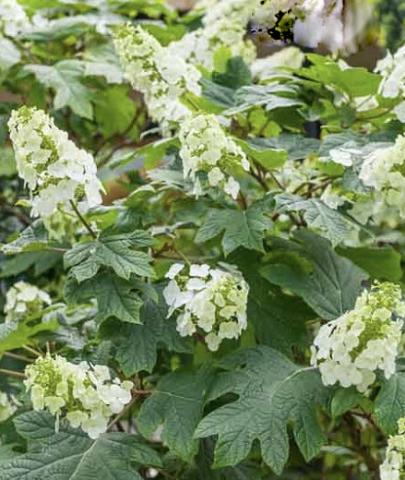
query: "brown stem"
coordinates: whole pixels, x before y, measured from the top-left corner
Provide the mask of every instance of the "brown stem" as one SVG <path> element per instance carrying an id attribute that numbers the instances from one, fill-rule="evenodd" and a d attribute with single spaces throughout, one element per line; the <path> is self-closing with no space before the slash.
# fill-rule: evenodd
<path id="1" fill-rule="evenodd" d="M 94 240 L 98 239 L 95 233 L 92 229 L 88 223 L 82 215 L 78 209 L 75 203 L 71 200 L 70 199 L 70 203 L 73 209 L 77 216 Z"/>
<path id="2" fill-rule="evenodd" d="M 258 170 L 258 172 L 251 170 L 250 173 L 253 178 L 259 183 L 265 192 L 269 192 L 269 188 L 265 180 Z"/>
<path id="3" fill-rule="evenodd" d="M 272 179 L 276 184 L 282 191 L 285 191 L 285 188 L 283 186 L 272 172 L 269 172 L 270 175 Z"/>
<path id="4" fill-rule="evenodd" d="M 128 413 L 140 396 L 147 396 L 151 394 L 152 392 L 148 390 L 133 389 L 132 391 L 133 397 L 129 404 L 127 404 L 125 408 L 111 421 L 107 428 L 107 430 L 109 430 L 115 425 Z"/>
<path id="5" fill-rule="evenodd" d="M 238 202 L 240 206 L 243 210 L 247 210 L 248 207 L 246 198 L 244 194 L 240 190 L 238 198 Z"/>
<path id="6" fill-rule="evenodd" d="M 352 442 L 352 446 L 353 450 L 357 452 L 361 456 L 369 471 L 370 475 L 370 480 L 379 480 L 379 463 L 370 453 L 369 449 L 363 444 L 361 436 L 361 431 L 355 420 L 352 415 L 349 413 L 344 415 L 344 419 L 349 428 L 349 432 Z"/>
<path id="7" fill-rule="evenodd" d="M 23 361 L 27 363 L 33 363 L 35 360 L 29 358 L 25 356 L 17 354 L 10 352 L 5 352 L 2 354 L 6 357 L 17 360 Z"/>
<path id="8" fill-rule="evenodd" d="M 25 344 L 22 348 L 28 352 L 29 352 L 35 356 L 36 357 L 42 357 L 43 355 L 43 353 L 34 349 L 35 348 L 30 347 L 26 345 Z"/>
<path id="9" fill-rule="evenodd" d="M 31 223 L 30 218 L 25 215 L 25 214 L 18 209 L 10 206 L 2 204 L 1 209 L 5 212 L 9 213 L 13 215 L 18 219 L 26 226 L 29 226 Z"/>
<path id="10" fill-rule="evenodd" d="M 135 125 L 140 116 L 143 112 L 143 108 L 138 109 L 140 110 L 137 109 L 135 114 L 132 119 L 130 123 L 127 127 L 120 135 L 121 138 L 125 138 L 127 134 L 129 134 L 132 129 Z M 112 136 L 107 138 L 101 142 L 93 154 L 97 155 L 105 145 L 112 141 L 116 138 L 116 134 Z M 105 160 L 104 160 L 97 165 L 99 167 L 105 164 Z M 109 158 L 110 156 L 106 157 Z"/>
<path id="11" fill-rule="evenodd" d="M 1 368 L 0 370 L 0 374 L 3 374 L 12 377 L 26 379 L 25 374 L 15 371 Z"/>

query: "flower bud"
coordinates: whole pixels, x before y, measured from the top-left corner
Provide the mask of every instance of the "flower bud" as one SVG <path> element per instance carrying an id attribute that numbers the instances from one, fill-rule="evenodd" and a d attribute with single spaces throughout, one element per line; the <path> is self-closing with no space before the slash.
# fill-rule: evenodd
<path id="1" fill-rule="evenodd" d="M 242 169 L 249 172 L 249 163 L 244 152 L 225 132 L 214 115 L 210 115 L 202 114 L 183 122 L 180 129 L 179 136 L 181 144 L 180 155 L 183 162 L 183 172 L 185 178 L 189 178 L 195 182 L 198 180 L 196 176 L 197 172 L 206 172 L 208 179 L 208 184 L 212 187 L 218 187 L 222 189 L 235 200 L 239 192 L 239 183 L 228 173 L 238 169 Z"/>

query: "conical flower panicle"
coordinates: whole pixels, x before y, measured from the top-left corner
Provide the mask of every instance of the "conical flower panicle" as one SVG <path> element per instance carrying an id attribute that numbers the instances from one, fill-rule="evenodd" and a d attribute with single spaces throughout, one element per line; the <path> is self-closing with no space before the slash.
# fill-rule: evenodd
<path id="1" fill-rule="evenodd" d="M 220 269 L 211 268 L 205 264 L 200 265 L 196 264 L 190 265 L 187 274 L 185 264 L 174 264 L 166 275 L 170 282 L 164 290 L 164 297 L 169 308 L 168 317 L 177 314 L 177 331 L 184 337 L 198 333 L 204 337 L 208 347 L 211 351 L 216 351 L 224 339 L 237 339 L 247 327 L 247 302 L 249 287 L 243 278 L 240 272 L 233 268 L 228 271 Z"/>
<path id="2" fill-rule="evenodd" d="M 181 58 L 170 53 L 168 49 L 160 45 L 156 39 L 140 26 L 135 27 L 127 25 L 117 29 L 114 40 L 114 44 L 127 78 L 131 83 L 134 89 L 142 93 L 150 115 L 154 120 L 162 124 L 162 128 L 166 129 L 170 122 L 179 122 L 191 115 L 191 111 L 180 102 L 180 97 L 188 91 L 198 95 L 202 92 L 199 83 L 201 75 L 196 68 L 188 64 Z"/>
<path id="3" fill-rule="evenodd" d="M 43 219 L 45 225 L 54 237 L 58 237 L 59 231 L 52 230 L 53 225 L 61 222 L 56 220 L 56 216 L 72 216 L 72 208 L 70 202 L 76 202 L 80 211 L 85 212 L 88 208 L 99 205 L 102 201 L 101 194 L 103 187 L 97 177 L 97 168 L 92 155 L 76 146 L 68 137 L 67 133 L 57 128 L 52 118 L 47 115 L 44 111 L 24 106 L 12 112 L 8 125 L 10 130 L 10 136 L 14 148 L 18 173 L 30 190 L 30 200 L 32 207 L 32 215 Z"/>
<path id="4" fill-rule="evenodd" d="M 108 367 L 99 365 L 92 366 L 86 362 L 75 364 L 68 362 L 64 357 L 57 355 L 53 357 L 49 355 L 38 358 L 35 363 L 26 367 L 26 388 L 30 392 L 34 410 L 47 410 L 56 417 L 58 423 L 60 418 L 66 418 L 73 428 L 80 428 L 94 439 L 106 431 L 110 417 L 121 412 L 125 405 L 131 401 L 131 390 L 133 386 L 132 382 L 126 381 L 121 382 L 118 378 L 112 379 Z"/>
<path id="5" fill-rule="evenodd" d="M 195 194 L 200 193 L 201 188 L 196 172 L 207 172 L 208 184 L 212 187 L 218 187 L 233 198 L 237 198 L 240 188 L 239 184 L 229 173 L 239 168 L 248 171 L 250 167 L 246 156 L 242 149 L 225 132 L 214 115 L 201 114 L 182 123 L 179 133 L 179 138 L 181 143 L 180 156 L 183 162 L 183 172 L 185 178 L 190 178 L 195 184 Z"/>
<path id="6" fill-rule="evenodd" d="M 354 309 L 345 313 L 336 320 L 322 326 L 315 339 L 312 348 L 312 364 L 319 367 L 324 385 L 339 383 L 344 387 L 354 386 L 361 392 L 366 392 L 376 379 L 376 371 L 381 370 L 387 379 L 391 377 L 395 371 L 395 363 L 402 336 L 403 319 L 405 315 L 405 306 L 400 287 L 394 284 L 388 282 L 374 284 L 371 290 L 363 292 L 357 300 Z"/>

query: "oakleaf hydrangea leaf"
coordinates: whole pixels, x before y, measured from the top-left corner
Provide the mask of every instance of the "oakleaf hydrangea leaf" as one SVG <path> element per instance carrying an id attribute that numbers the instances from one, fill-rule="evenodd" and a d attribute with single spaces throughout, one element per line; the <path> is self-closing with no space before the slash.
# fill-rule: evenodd
<path id="1" fill-rule="evenodd" d="M 167 320 L 167 307 L 162 296 L 160 294 L 158 304 L 150 299 L 146 299 L 140 311 L 140 320 L 143 325 L 112 324 L 106 323 L 102 332 L 105 337 L 111 339 L 116 346 L 116 358 L 126 376 L 130 376 L 142 370 L 152 372 L 157 360 L 157 353 L 159 348 L 165 347 L 171 351 L 191 353 L 191 343 L 180 336 L 176 330 L 176 322 L 172 320 Z"/>
<path id="2" fill-rule="evenodd" d="M 319 199 L 305 199 L 297 195 L 284 193 L 276 196 L 275 200 L 280 213 L 291 212 L 303 212 L 303 216 L 309 227 L 318 231 L 329 240 L 331 241 L 332 245 L 336 245 L 340 243 L 349 236 L 353 227 L 345 217 L 336 210 L 331 208 Z"/>
<path id="3" fill-rule="evenodd" d="M 225 255 L 227 255 L 239 247 L 244 247 L 247 249 L 263 251 L 263 241 L 265 232 L 272 227 L 272 223 L 270 218 L 266 216 L 264 203 L 254 204 L 245 211 L 229 209 L 211 209 L 208 213 L 206 220 L 199 230 L 195 239 L 197 243 L 203 243 L 222 234 L 222 245 Z"/>
<path id="4" fill-rule="evenodd" d="M 273 239 L 273 248 L 280 253 L 274 263 L 267 265 L 261 269 L 262 275 L 271 282 L 293 292 L 302 297 L 309 306 L 325 320 L 332 320 L 337 318 L 347 311 L 352 309 L 361 290 L 362 282 L 367 279 L 367 274 L 348 260 L 335 254 L 328 241 L 306 230 L 300 230 L 295 233 L 293 242 L 280 239 Z M 309 260 L 313 271 L 300 271 L 288 264 L 289 255 L 297 254 L 304 259 Z"/>
<path id="5" fill-rule="evenodd" d="M 61 426 L 60 432 L 55 434 L 54 421 L 53 417 L 35 412 L 27 412 L 16 419 L 16 426 L 19 433 L 28 439 L 32 448 L 25 454 L 18 456 L 10 461 L 1 465 L 0 480 L 56 480 L 95 480 L 101 478 L 108 480 L 141 480 L 141 476 L 137 472 L 133 463 L 139 463 L 160 466 L 160 460 L 156 453 L 136 436 L 118 432 L 106 434 L 94 441 L 81 431 Z"/>
<path id="6" fill-rule="evenodd" d="M 111 317 L 115 317 L 124 322 L 133 323 L 140 323 L 139 312 L 143 302 L 136 292 L 136 285 L 120 278 L 115 275 L 105 272 L 85 281 L 79 286 L 73 277 L 69 277 L 65 286 L 65 296 L 68 302 L 83 302 L 92 298 L 97 299 L 98 309 L 97 320 L 101 322 Z"/>
<path id="7" fill-rule="evenodd" d="M 24 68 L 35 75 L 42 84 L 53 89 L 55 93 L 54 104 L 55 108 L 58 109 L 69 106 L 75 114 L 91 120 L 93 116 L 93 108 L 91 102 L 92 95 L 90 90 L 80 81 L 84 75 L 84 66 L 79 62 L 75 60 L 64 60 L 52 66 L 44 65 L 28 65 Z"/>
<path id="8" fill-rule="evenodd" d="M 139 246 L 145 246 L 150 244 L 150 239 L 143 231 L 136 231 L 129 234 L 120 234 L 108 236 L 101 236 L 98 240 L 76 244 L 74 247 L 65 254 L 64 258 L 65 268 L 71 267 L 71 272 L 79 283 L 96 275 L 102 265 L 113 269 L 117 275 L 129 281 L 131 274 L 135 274 L 139 276 L 153 276 L 153 271 L 149 264 L 151 259 L 146 253 L 138 251 L 133 251 L 130 247 Z"/>
<path id="9" fill-rule="evenodd" d="M 151 437 L 158 427 L 162 426 L 161 438 L 171 451 L 186 461 L 190 461 L 197 452 L 199 442 L 193 438 L 194 432 L 202 417 L 206 396 L 211 379 L 209 371 L 203 368 L 196 374 L 184 372 L 175 372 L 162 377 L 153 393 L 142 406 L 138 418 L 138 426 L 141 433 L 147 438 Z"/>
<path id="10" fill-rule="evenodd" d="M 277 351 L 264 346 L 253 349 L 243 350 L 229 356 L 221 365 L 228 371 L 218 377 L 209 396 L 212 400 L 226 393 L 238 394 L 238 399 L 219 408 L 210 413 L 200 423 L 195 434 L 197 438 L 219 435 L 215 451 L 214 467 L 224 467 L 238 464 L 249 454 L 253 441 L 257 439 L 260 441 L 263 460 L 279 475 L 288 459 L 289 451 L 288 424 L 291 422 L 295 441 L 307 462 L 312 459 L 319 451 L 325 439 L 317 419 L 316 406 L 325 406 L 328 398 L 328 391 L 323 386 L 318 372 L 311 368 L 303 368 L 294 364 Z"/>
<path id="11" fill-rule="evenodd" d="M 375 400 L 375 406 L 374 415 L 380 428 L 387 434 L 395 434 L 397 431 L 397 423 L 399 419 L 405 416 L 405 372 L 397 372 L 388 380 L 384 381 L 378 394 Z"/>

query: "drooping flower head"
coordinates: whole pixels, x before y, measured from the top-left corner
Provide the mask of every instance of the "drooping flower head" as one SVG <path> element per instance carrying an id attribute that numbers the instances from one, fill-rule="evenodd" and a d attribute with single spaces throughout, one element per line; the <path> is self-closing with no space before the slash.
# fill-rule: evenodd
<path id="1" fill-rule="evenodd" d="M 399 98 L 403 100 L 394 110 L 395 113 L 401 122 L 405 123 L 405 45 L 401 46 L 394 55 L 390 52 L 381 60 L 377 64 L 375 71 L 382 75 L 382 81 L 380 85 L 380 92 L 383 97 L 392 98 Z"/>
<path id="2" fill-rule="evenodd" d="M 402 334 L 403 319 L 405 315 L 405 306 L 400 287 L 388 282 L 374 284 L 370 291 L 365 290 L 357 299 L 354 309 L 345 313 L 336 320 L 322 326 L 314 341 L 312 349 L 313 355 L 312 364 L 319 367 L 324 385 L 332 385 L 338 382 L 344 387 L 355 386 L 361 392 L 365 392 L 375 382 L 377 369 L 382 371 L 387 379 L 391 377 L 395 371 L 395 363 Z"/>
<path id="3" fill-rule="evenodd" d="M 77 147 L 68 137 L 67 133 L 57 128 L 53 120 L 44 111 L 24 106 L 12 112 L 9 122 L 10 136 L 14 148 L 18 172 L 29 188 L 31 197 L 32 215 L 36 217 L 40 216 L 51 233 L 55 218 L 61 215 L 68 215 L 72 210 L 70 202 L 75 202 L 81 211 L 85 211 L 89 208 L 101 204 L 101 196 L 102 186 L 96 175 L 97 168 L 92 155 Z"/>
<path id="4" fill-rule="evenodd" d="M 56 427 L 60 418 L 66 418 L 72 427 L 81 429 L 94 439 L 98 437 L 107 430 L 108 421 L 113 414 L 118 414 L 131 399 L 132 382 L 112 379 L 108 367 L 99 365 L 93 366 L 84 361 L 79 364 L 70 363 L 63 357 L 57 355 L 54 357 L 48 356 L 38 358 L 34 364 L 27 366 L 25 371 L 27 378 L 25 382 L 26 388 L 30 392 L 34 410 L 38 411 L 46 409 L 52 414 L 56 416 Z"/>
<path id="5" fill-rule="evenodd" d="M 6 315 L 5 322 L 16 322 L 26 317 L 40 313 L 45 305 L 51 305 L 51 298 L 46 292 L 40 289 L 35 286 L 22 281 L 16 283 L 7 291 L 4 311 Z"/>
<path id="6" fill-rule="evenodd" d="M 239 184 L 230 173 L 236 169 L 241 168 L 247 171 L 249 170 L 249 163 L 244 152 L 225 132 L 214 115 L 208 115 L 202 114 L 194 117 L 189 120 L 182 123 L 179 133 L 179 138 L 181 143 L 180 156 L 183 162 L 183 172 L 185 178 L 189 178 L 196 183 L 196 191 L 199 192 L 199 183 L 196 176 L 197 172 L 207 172 L 209 186 L 221 188 L 235 199 L 239 192 Z"/>
<path id="7" fill-rule="evenodd" d="M 30 27 L 30 21 L 27 15 L 22 7 L 17 0 L 0 0 L 0 33 L 3 33 L 8 36 L 13 37 L 26 30 Z"/>
<path id="8" fill-rule="evenodd" d="M 156 122 L 178 122 L 192 113 L 181 103 L 180 98 L 185 92 L 191 92 L 197 95 L 201 94 L 201 88 L 198 82 L 201 76 L 197 69 L 187 63 L 181 58 L 170 53 L 168 49 L 161 46 L 155 38 L 140 26 L 135 27 L 127 25 L 117 30 L 114 41 L 115 47 L 127 77 L 134 88 L 143 94 L 150 115 Z"/>
<path id="9" fill-rule="evenodd" d="M 373 200 L 378 213 L 378 209 L 383 208 L 385 212 L 391 210 L 391 216 L 394 214 L 401 220 L 405 219 L 405 136 L 398 136 L 394 145 L 389 147 L 376 149 L 367 157 L 362 165 L 360 172 L 359 177 L 365 185 L 373 190 L 374 196 Z"/>
<path id="10" fill-rule="evenodd" d="M 389 437 L 384 463 L 380 466 L 380 476 L 381 480 L 403 480 L 405 473 L 405 418 L 401 418 L 398 422 L 398 435 Z"/>
<path id="11" fill-rule="evenodd" d="M 215 54 L 219 49 L 228 50 L 232 57 L 242 57 L 248 65 L 256 58 L 256 49 L 251 40 L 246 39 L 247 25 L 255 9 L 256 4 L 260 3 L 256 0 L 252 1 L 240 0 L 227 0 L 217 2 L 212 5 L 206 5 L 207 10 L 202 19 L 202 28 L 193 31 L 186 34 L 178 41 L 172 42 L 169 46 L 169 50 L 174 54 L 196 65 L 201 65 L 209 70 L 213 70 Z M 197 4 L 197 8 L 201 8 L 202 4 Z"/>
<path id="12" fill-rule="evenodd" d="M 170 281 L 164 291 L 164 297 L 169 307 L 168 317 L 177 314 L 177 329 L 181 336 L 190 336 L 197 332 L 203 335 L 210 350 L 216 351 L 223 339 L 229 339 L 238 338 L 247 326 L 247 319 L 246 312 L 249 287 L 238 270 L 233 268 L 228 271 L 220 269 L 214 269 L 204 264 L 200 265 L 194 264 L 187 269 L 184 264 L 173 264 L 166 276 Z"/>
<path id="13" fill-rule="evenodd" d="M 372 16 L 372 8 L 366 0 L 347 2 L 340 0 L 262 0 L 261 5 L 254 16 L 254 20 L 258 25 L 258 31 L 266 31 L 274 40 L 287 41 L 292 41 L 296 44 L 306 47 L 314 48 L 322 46 L 332 52 L 342 50 L 346 52 L 352 52 L 356 51 L 359 39 L 364 33 L 366 27 Z"/>
<path id="14" fill-rule="evenodd" d="M 5 393 L 0 391 L 0 422 L 3 422 L 13 415 L 14 412 L 16 411 L 17 407 L 9 396 Z"/>

